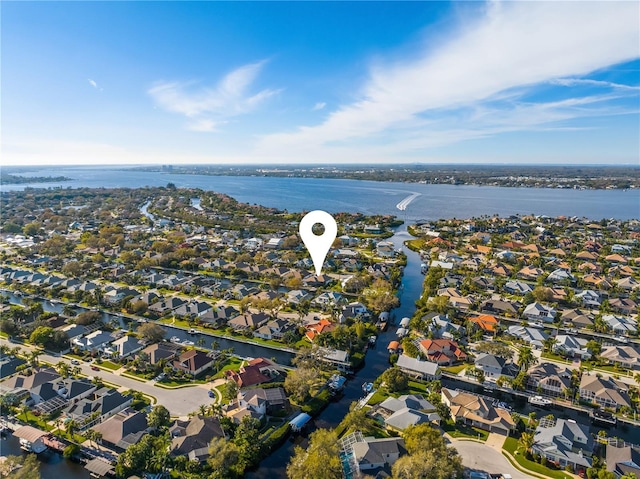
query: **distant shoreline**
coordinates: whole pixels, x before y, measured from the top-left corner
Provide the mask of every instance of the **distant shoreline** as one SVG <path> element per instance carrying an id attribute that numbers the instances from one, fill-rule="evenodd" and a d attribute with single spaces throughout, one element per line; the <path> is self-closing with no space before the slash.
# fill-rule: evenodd
<path id="1" fill-rule="evenodd" d="M 45 183 L 51 183 L 65 181 L 70 181 L 73 179 L 68 177 L 62 176 L 52 177 L 54 176 L 38 177 L 34 177 L 18 175 L 9 174 L 3 173 L 5 174 L 0 175 L 0 184 L 5 184 L 9 185 L 22 184 Z"/>

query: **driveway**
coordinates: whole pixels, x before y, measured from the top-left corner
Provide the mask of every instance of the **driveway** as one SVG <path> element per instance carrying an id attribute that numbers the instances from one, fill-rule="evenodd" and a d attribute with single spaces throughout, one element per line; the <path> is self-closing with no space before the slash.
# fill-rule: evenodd
<path id="1" fill-rule="evenodd" d="M 90 364 L 81 361 L 80 367 L 83 375 L 99 377 L 108 382 L 117 385 L 121 391 L 132 389 L 157 398 L 157 404 L 163 405 L 168 409 L 172 416 L 185 417 L 191 412 L 196 412 L 201 404 L 209 405 L 215 401 L 207 395 L 211 385 L 205 384 L 175 389 L 166 389 L 155 386 L 152 381 L 142 382 L 101 369 L 97 371 L 91 370 Z M 71 364 L 69 359 L 43 354 L 39 356 L 40 360 L 54 365 L 61 361 Z M 6 344 L 12 348 L 16 346 L 28 351 L 35 349 L 29 346 L 9 342 L 2 338 L 0 344 Z"/>
<path id="2" fill-rule="evenodd" d="M 513 479 L 537 479 L 514 468 L 504 456 L 496 449 L 483 443 L 479 443 L 475 441 L 457 440 L 453 439 L 450 444 L 457 449 L 461 457 L 464 466 L 472 469 L 484 471 L 488 473 L 495 474 L 499 473 L 504 474 L 510 474 Z"/>

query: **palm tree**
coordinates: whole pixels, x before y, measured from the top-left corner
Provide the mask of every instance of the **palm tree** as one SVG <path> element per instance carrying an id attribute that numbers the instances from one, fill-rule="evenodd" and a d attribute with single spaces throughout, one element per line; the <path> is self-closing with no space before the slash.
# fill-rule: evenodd
<path id="1" fill-rule="evenodd" d="M 524 346 L 526 347 L 519 348 L 519 351 L 517 363 L 521 370 L 527 371 L 531 365 L 535 364 L 537 361 L 530 347 Z"/>
<path id="2" fill-rule="evenodd" d="M 534 444 L 534 436 L 532 433 L 524 432 L 518 441 L 518 450 L 525 454 L 529 452 Z"/>
<path id="3" fill-rule="evenodd" d="M 207 411 L 207 406 L 203 404 L 201 404 L 198 409 L 200 413 L 200 415 L 204 417 L 206 415 Z"/>
<path id="4" fill-rule="evenodd" d="M 65 429 L 67 433 L 72 439 L 73 441 L 73 436 L 76 430 L 77 430 L 78 424 L 73 418 L 65 423 Z"/>
<path id="5" fill-rule="evenodd" d="M 25 421 L 28 421 L 28 419 L 27 415 L 30 410 L 29 406 L 26 405 L 26 404 L 22 404 L 24 405 L 20 406 L 20 413 L 23 414 Z"/>
<path id="6" fill-rule="evenodd" d="M 38 358 L 42 353 L 42 351 L 38 350 L 34 350 L 28 354 L 28 361 L 32 367 L 38 366 L 39 363 Z"/>
<path id="7" fill-rule="evenodd" d="M 216 350 L 218 350 L 219 346 L 219 342 L 216 340 L 212 340 L 211 345 L 211 349 L 215 351 Z"/>
<path id="8" fill-rule="evenodd" d="M 58 373 L 64 378 L 68 377 L 70 373 L 70 368 L 69 364 L 63 361 L 61 361 L 56 364 L 55 368 Z"/>

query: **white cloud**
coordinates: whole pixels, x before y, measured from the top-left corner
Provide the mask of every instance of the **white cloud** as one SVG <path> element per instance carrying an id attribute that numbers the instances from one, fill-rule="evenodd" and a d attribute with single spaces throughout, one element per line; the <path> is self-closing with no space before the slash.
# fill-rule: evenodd
<path id="1" fill-rule="evenodd" d="M 568 78 L 552 79 L 550 83 L 553 84 L 570 87 L 575 86 L 589 86 L 625 90 L 640 91 L 640 86 L 635 86 L 606 81 L 588 79 Z"/>
<path id="2" fill-rule="evenodd" d="M 93 87 L 97 89 L 98 87 L 97 83 L 95 83 L 97 82 L 91 79 L 88 79 L 89 84 Z"/>
<path id="3" fill-rule="evenodd" d="M 318 102 L 313 106 L 312 111 L 316 111 L 324 109 L 326 107 L 326 103 L 324 102 Z"/>
<path id="4" fill-rule="evenodd" d="M 575 85 L 569 77 L 583 76 L 602 68 L 640 57 L 640 27 L 637 21 L 640 6 L 634 2 L 490 2 L 483 16 L 462 22 L 451 37 L 442 41 L 425 42 L 423 49 L 410 59 L 373 65 L 356 101 L 339 107 L 320 124 L 313 126 L 300 126 L 292 132 L 271 134 L 261 137 L 257 153 L 279 157 L 312 153 L 330 158 L 329 153 L 339 151 L 347 155 L 374 140 L 378 145 L 390 145 L 389 154 L 400 154 L 435 143 L 448 144 L 470 138 L 486 137 L 503 131 L 528 130 L 552 122 L 615 111 L 599 106 L 604 100 L 580 100 L 542 104 L 528 103 L 524 100 L 537 86 L 554 81 L 558 84 Z M 618 93 L 626 89 L 613 84 L 609 84 Z M 626 94 L 635 94 L 632 87 Z M 616 95 L 605 99 L 615 101 Z"/>
<path id="5" fill-rule="evenodd" d="M 157 82 L 148 92 L 158 106 L 168 111 L 181 114 L 193 120 L 187 127 L 195 131 L 214 131 L 217 125 L 225 123 L 224 119 L 233 117 L 248 113 L 254 110 L 269 97 L 277 94 L 281 90 L 265 89 L 255 93 L 248 92 L 266 61 L 262 61 L 244 66 L 232 71 L 226 75 L 213 87 L 200 86 L 194 82 Z"/>

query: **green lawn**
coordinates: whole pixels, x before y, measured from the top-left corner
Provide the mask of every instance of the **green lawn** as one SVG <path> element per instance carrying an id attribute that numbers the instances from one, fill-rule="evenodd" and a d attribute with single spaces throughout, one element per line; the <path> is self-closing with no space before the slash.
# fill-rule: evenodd
<path id="1" fill-rule="evenodd" d="M 225 371 L 230 370 L 238 371 L 241 366 L 245 363 L 245 361 L 234 356 L 232 356 L 225 361 L 225 365 L 212 377 L 216 379 L 225 377 Z"/>
<path id="2" fill-rule="evenodd" d="M 4 338 L 8 338 L 10 336 L 7 333 L 0 331 L 0 337 Z"/>
<path id="3" fill-rule="evenodd" d="M 149 380 L 138 374 L 128 371 L 121 374 L 122 376 L 142 382 L 146 382 Z"/>
<path id="4" fill-rule="evenodd" d="M 197 379 L 195 380 L 178 381 L 172 380 L 168 381 L 164 380 L 161 382 L 156 382 L 155 385 L 162 388 L 169 389 L 177 388 L 188 387 L 194 386 L 200 384 L 204 384 L 208 381 L 201 379 Z"/>
<path id="5" fill-rule="evenodd" d="M 114 363 L 110 361 L 103 361 L 100 363 L 95 363 L 95 365 L 104 369 L 114 371 L 119 369 L 123 366 L 122 365 Z"/>
<path id="6" fill-rule="evenodd" d="M 480 441 L 486 441 L 489 435 L 488 431 L 466 425 L 460 424 L 452 424 L 447 422 L 442 425 L 442 429 L 448 433 L 451 437 L 456 438 L 465 438 L 480 439 Z"/>
<path id="7" fill-rule="evenodd" d="M 378 404 L 379 403 L 383 401 L 389 397 L 389 394 L 381 389 L 378 389 L 373 395 L 370 399 L 367 404 L 372 405 Z"/>
<path id="8" fill-rule="evenodd" d="M 511 454 L 522 468 L 542 475 L 546 477 L 558 479 L 570 479 L 571 476 L 564 471 L 551 469 L 528 459 L 522 455 L 517 451 L 518 447 L 518 440 L 513 437 L 508 437 L 505 442 L 503 449 Z"/>
<path id="9" fill-rule="evenodd" d="M 40 429 L 44 430 L 49 431 L 54 428 L 46 422 L 42 417 L 34 415 L 31 411 L 28 411 L 26 415 L 26 422 L 31 425 Z M 24 412 L 19 414 L 15 414 L 18 419 L 25 420 L 25 416 Z"/>
<path id="10" fill-rule="evenodd" d="M 466 364 L 461 364 L 459 365 L 447 367 L 442 368 L 442 370 L 452 374 L 459 374 L 462 370 L 466 369 L 468 365 Z"/>

